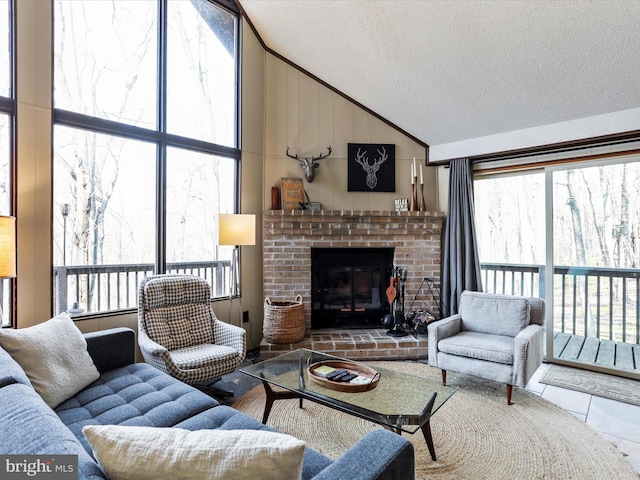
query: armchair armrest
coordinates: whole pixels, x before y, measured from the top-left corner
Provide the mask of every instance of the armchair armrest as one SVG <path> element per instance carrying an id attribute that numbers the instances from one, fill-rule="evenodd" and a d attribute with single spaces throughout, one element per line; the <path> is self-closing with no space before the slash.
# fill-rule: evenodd
<path id="1" fill-rule="evenodd" d="M 161 356 L 168 351 L 165 347 L 152 340 L 144 330 L 140 329 L 138 333 L 138 342 L 140 346 L 142 352 L 155 356 Z"/>
<path id="2" fill-rule="evenodd" d="M 214 340 L 216 344 L 228 346 L 236 350 L 241 353 L 240 358 L 240 362 L 246 357 L 246 344 L 245 337 L 246 333 L 244 329 L 221 321 L 218 319 L 214 319 L 213 324 Z"/>
<path id="3" fill-rule="evenodd" d="M 415 461 L 413 445 L 406 439 L 399 435 L 383 429 L 377 429 L 368 433 L 348 450 L 337 460 L 315 476 L 313 480 L 340 480 L 344 479 L 357 480 L 393 480 L 397 479 L 410 480 L 415 478 Z"/>
<path id="4" fill-rule="evenodd" d="M 521 387 L 525 387 L 532 376 L 542 363 L 543 355 L 544 330 L 542 326 L 535 324 L 531 324 L 524 328 L 514 339 L 513 385 Z"/>
<path id="5" fill-rule="evenodd" d="M 455 314 L 455 315 L 439 320 L 428 325 L 428 361 L 430 366 L 438 367 L 437 360 L 437 345 L 440 340 L 453 336 L 460 332 L 462 324 L 460 314 Z"/>
<path id="6" fill-rule="evenodd" d="M 135 362 L 135 335 L 134 331 L 128 328 L 121 327 L 83 334 L 87 344 L 87 350 L 93 360 L 96 367 L 100 373 L 131 364 Z"/>
<path id="7" fill-rule="evenodd" d="M 177 371 L 179 370 L 174 363 L 167 349 L 161 345 L 152 340 L 142 328 L 139 328 L 138 333 L 138 344 L 145 361 L 156 368 L 166 373 L 171 374 L 170 370 Z"/>

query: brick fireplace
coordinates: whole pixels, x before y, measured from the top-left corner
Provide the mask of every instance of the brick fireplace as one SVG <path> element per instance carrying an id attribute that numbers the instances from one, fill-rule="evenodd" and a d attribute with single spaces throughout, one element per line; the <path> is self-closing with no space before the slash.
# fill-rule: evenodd
<path id="1" fill-rule="evenodd" d="M 432 279 L 440 286 L 442 229 L 445 214 L 430 212 L 349 211 L 271 210 L 263 212 L 263 265 L 265 295 L 273 300 L 292 300 L 298 293 L 304 297 L 306 337 L 298 344 L 271 344 L 263 341 L 261 345 L 261 357 L 267 358 L 295 348 L 310 348 L 349 358 L 371 359 L 426 358 L 426 338 L 413 336 L 394 338 L 387 336 L 384 329 L 378 328 L 333 331 L 329 329 L 311 330 L 311 248 L 394 248 L 393 264 L 407 270 L 406 300 L 409 304 L 418 291 L 416 303 L 436 315 L 439 311 L 438 300 L 419 292 L 420 285 L 424 277 Z"/>

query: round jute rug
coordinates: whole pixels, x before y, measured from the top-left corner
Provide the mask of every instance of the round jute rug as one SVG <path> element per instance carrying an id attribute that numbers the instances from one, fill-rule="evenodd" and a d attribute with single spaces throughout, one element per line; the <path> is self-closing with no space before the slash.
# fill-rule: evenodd
<path id="1" fill-rule="evenodd" d="M 447 384 L 460 387 L 457 393 L 432 417 L 431 424 L 437 458 L 435 462 L 431 460 L 422 433 L 403 434 L 415 447 L 417 479 L 489 479 L 493 480 L 570 479 L 629 479 L 638 480 L 638 476 L 617 450 L 596 432 L 562 409 L 530 392 L 520 389 L 514 389 L 512 406 L 506 405 L 505 386 L 449 372 Z M 367 432 L 380 426 L 305 400 L 303 409 L 298 409 L 298 400 L 281 400 L 274 403 L 267 426 L 303 440 L 311 447 L 332 458 L 337 458 Z M 261 385 L 244 394 L 233 407 L 257 419 L 262 420 L 265 394 Z M 367 362 L 367 364 L 439 380 L 440 371 L 418 362 L 387 362 Z"/>

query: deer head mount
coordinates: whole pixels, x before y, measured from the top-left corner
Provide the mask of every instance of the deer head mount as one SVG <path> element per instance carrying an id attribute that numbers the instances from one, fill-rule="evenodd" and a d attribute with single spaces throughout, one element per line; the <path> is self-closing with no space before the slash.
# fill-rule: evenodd
<path id="1" fill-rule="evenodd" d="M 289 154 L 289 148 L 287 145 L 286 154 L 288 157 L 296 159 L 299 163 L 304 172 L 306 180 L 311 184 L 315 176 L 315 171 L 319 166 L 318 160 L 328 157 L 332 151 L 332 147 L 328 145 L 328 153 L 325 155 L 321 153 L 318 157 L 311 157 L 307 158 L 303 157 L 299 157 L 296 153 L 295 156 Z"/>
<path id="2" fill-rule="evenodd" d="M 363 169 L 367 173 L 366 182 L 367 186 L 371 189 L 375 188 L 378 182 L 377 173 L 380 168 L 380 165 L 387 160 L 388 156 L 386 150 L 383 146 L 381 150 L 376 150 L 380 157 L 374 160 L 373 164 L 369 164 L 369 158 L 365 156 L 366 152 L 362 152 L 358 149 L 355 160 Z"/>

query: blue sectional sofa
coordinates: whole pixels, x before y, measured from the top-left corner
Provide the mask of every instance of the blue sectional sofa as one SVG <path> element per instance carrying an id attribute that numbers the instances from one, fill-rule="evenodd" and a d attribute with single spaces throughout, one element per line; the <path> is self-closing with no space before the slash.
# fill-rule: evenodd
<path id="1" fill-rule="evenodd" d="M 78 454 L 79 479 L 102 479 L 107 478 L 94 458 L 82 432 L 84 425 L 115 425 L 169 427 L 177 427 L 189 430 L 212 429 L 270 429 L 258 421 L 230 407 L 221 405 L 209 396 L 165 374 L 146 364 L 134 362 L 135 348 L 134 332 L 130 329 L 120 328 L 85 335 L 88 351 L 100 373 L 99 379 L 54 409 L 50 408 L 34 390 L 24 371 L 4 349 L 0 348 L 0 454 Z M 414 478 L 414 452 L 411 443 L 397 434 L 377 428 L 365 436 L 335 461 L 307 447 L 304 456 L 302 478 L 323 480 L 394 479 L 410 480 Z"/>

